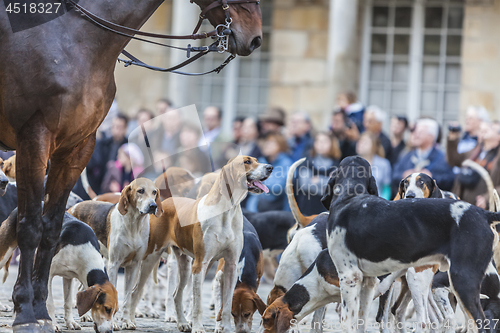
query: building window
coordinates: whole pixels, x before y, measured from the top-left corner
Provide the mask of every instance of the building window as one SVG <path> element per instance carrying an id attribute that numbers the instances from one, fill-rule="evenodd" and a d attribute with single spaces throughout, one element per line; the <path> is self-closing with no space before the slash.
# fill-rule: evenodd
<path id="1" fill-rule="evenodd" d="M 196 83 L 197 98 L 196 103 L 199 112 L 211 105 L 222 107 L 225 113 L 232 118 L 239 115 L 252 116 L 263 112 L 267 105 L 268 98 L 269 76 L 270 43 L 272 8 L 272 1 L 263 1 L 260 3 L 263 20 L 263 45 L 248 57 L 238 57 L 219 74 L 212 74 L 197 78 Z M 225 60 L 228 54 L 214 54 L 205 55 L 198 63 L 198 71 L 207 71 L 217 67 Z M 202 27 L 201 31 L 208 31 L 214 28 L 208 25 Z"/>
<path id="2" fill-rule="evenodd" d="M 457 118 L 459 110 L 459 98 L 461 70 L 460 66 L 463 16 L 463 1 L 453 0 L 418 0 L 414 1 L 400 0 L 369 0 L 365 9 L 360 94 L 362 100 L 369 104 L 377 104 L 391 114 L 406 114 L 412 119 L 425 116 L 433 117 L 441 123 Z"/>

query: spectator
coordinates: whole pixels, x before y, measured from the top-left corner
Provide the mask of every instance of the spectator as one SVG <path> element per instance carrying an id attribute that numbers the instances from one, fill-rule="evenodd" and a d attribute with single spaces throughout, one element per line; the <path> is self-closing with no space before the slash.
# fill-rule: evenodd
<path id="1" fill-rule="evenodd" d="M 321 132 L 316 135 L 314 142 L 313 148 L 307 161 L 298 168 L 297 178 L 298 182 L 298 189 L 296 197 L 301 212 L 305 215 L 319 214 L 325 210 L 320 200 L 324 193 L 324 189 L 334 168 L 338 167 L 341 157 L 341 153 L 337 139 L 327 132 Z"/>
<path id="2" fill-rule="evenodd" d="M 391 140 L 384 134 L 382 130 L 383 124 L 386 118 L 386 113 L 377 106 L 369 106 L 366 110 L 364 116 L 363 123 L 366 131 L 375 135 L 379 137 L 381 143 L 384 149 L 385 155 L 386 157 L 390 157 L 392 153 L 392 149 Z"/>
<path id="3" fill-rule="evenodd" d="M 294 161 L 299 159 L 308 155 L 313 145 L 313 139 L 311 135 L 312 124 L 310 118 L 305 112 L 299 112 L 294 114 L 291 118 L 289 125 L 288 132 L 290 138 L 288 142 L 290 149 L 290 156 Z"/>
<path id="4" fill-rule="evenodd" d="M 371 166 L 371 171 L 376 181 L 380 197 L 382 197 L 387 200 L 391 200 L 391 166 L 389 160 L 383 157 L 385 153 L 381 144 L 379 137 L 368 132 L 364 132 L 360 137 L 357 143 L 356 148 L 358 154 L 369 162 Z"/>
<path id="5" fill-rule="evenodd" d="M 258 158 L 262 157 L 262 153 L 257 143 L 259 137 L 260 131 L 259 125 L 256 119 L 249 117 L 244 120 L 241 133 L 240 147 L 242 155 L 252 156 L 258 159 Z"/>
<path id="6" fill-rule="evenodd" d="M 353 122 L 349 119 L 344 111 L 336 111 L 333 113 L 332 120 L 331 129 L 334 136 L 338 139 L 341 152 L 342 156 L 342 159 L 346 157 L 356 155 L 356 142 L 359 137 L 359 132 L 357 128 Z"/>
<path id="7" fill-rule="evenodd" d="M 176 153 L 178 149 L 180 144 L 179 139 L 181 120 L 179 110 L 175 109 L 171 109 L 165 112 L 160 116 L 161 122 L 161 127 L 157 129 L 150 139 L 150 143 L 154 154 L 162 153 L 168 156 L 170 156 Z"/>
<path id="8" fill-rule="evenodd" d="M 242 128 L 245 118 L 240 116 L 241 117 L 237 117 L 233 120 L 232 129 L 233 139 L 233 143 L 238 144 L 240 143 L 242 132 Z"/>
<path id="9" fill-rule="evenodd" d="M 127 133 L 129 133 L 129 142 L 137 142 L 143 135 L 142 131 L 141 126 L 143 126 L 148 136 L 153 134 L 154 129 L 153 122 L 151 121 L 154 117 L 154 113 L 148 109 L 142 108 L 137 111 L 136 120 L 129 122 Z"/>
<path id="10" fill-rule="evenodd" d="M 166 98 L 161 98 L 163 99 L 159 99 L 156 104 L 156 113 L 157 115 L 161 115 L 168 111 L 172 110 L 174 108 L 173 104 L 170 100 Z"/>
<path id="11" fill-rule="evenodd" d="M 120 192 L 138 176 L 143 170 L 143 166 L 144 158 L 138 146 L 132 142 L 127 144 L 124 144 L 119 148 L 116 161 L 109 161 L 107 165 L 107 170 L 103 179 L 101 189 L 101 193 L 114 192 Z"/>
<path id="12" fill-rule="evenodd" d="M 485 168 L 491 176 L 494 185 L 500 192 L 500 161 L 499 157 L 500 151 L 499 147 L 500 141 L 499 129 L 498 125 L 486 122 L 482 122 L 478 131 L 478 143 L 474 149 L 464 153 L 458 153 L 457 150 L 459 143 L 460 132 L 454 131 L 449 132 L 447 144 L 447 157 L 449 165 L 460 167 L 463 161 L 467 159 L 471 159 Z M 488 205 L 489 197 L 486 184 L 479 174 L 469 168 L 461 168 L 460 172 L 457 177 L 453 188 L 453 192 L 458 195 L 461 199 L 482 208 L 487 209 Z"/>
<path id="13" fill-rule="evenodd" d="M 259 118 L 261 125 L 262 135 L 266 135 L 270 133 L 282 133 L 286 118 L 285 111 L 278 107 L 273 107 L 264 114 Z"/>
<path id="14" fill-rule="evenodd" d="M 204 137 L 200 138 L 199 145 L 202 149 L 206 146 L 209 146 L 212 142 L 216 142 L 221 140 L 221 130 L 222 114 L 222 110 L 218 107 L 212 106 L 208 106 L 203 112 L 203 131 Z"/>
<path id="15" fill-rule="evenodd" d="M 118 104 L 116 99 L 114 99 L 110 108 L 105 118 L 99 127 L 97 132 L 97 136 L 96 136 L 98 140 L 111 136 L 111 129 L 113 121 L 114 118 L 118 116 L 121 113 L 118 107 Z"/>
<path id="16" fill-rule="evenodd" d="M 128 121 L 128 119 L 124 114 L 119 114 L 113 119 L 111 129 L 111 136 L 101 139 L 96 142 L 95 148 L 91 158 L 87 166 L 87 174 L 90 186 L 95 190 L 101 189 L 101 184 L 107 169 L 107 162 L 117 160 L 118 150 L 123 144 L 127 143 L 126 133 Z"/>
<path id="17" fill-rule="evenodd" d="M 454 179 L 453 171 L 446 161 L 445 154 L 436 148 L 436 142 L 438 135 L 439 127 L 436 121 L 432 119 L 422 119 L 417 122 L 412 138 L 412 142 L 416 148 L 411 150 L 397 162 L 393 169 L 392 182 L 393 191 L 395 192 L 401 180 L 412 173 L 417 172 L 425 173 L 435 179 L 439 187 L 443 190 L 451 190 Z"/>
<path id="18" fill-rule="evenodd" d="M 352 92 L 345 92 L 337 95 L 337 103 L 341 111 L 344 111 L 348 117 L 357 127 L 359 132 L 363 132 L 365 130 L 363 122 L 364 115 L 365 111 L 365 107 L 361 103 L 357 101 L 356 95 Z"/>
<path id="19" fill-rule="evenodd" d="M 265 157 L 261 157 L 259 160 L 260 163 L 268 163 L 274 166 L 273 174 L 264 182 L 268 187 L 270 192 L 266 194 L 252 195 L 248 197 L 246 208 L 250 211 L 255 212 L 262 212 L 274 210 L 290 210 L 286 196 L 285 188 L 288 169 L 293 162 L 287 154 L 288 146 L 285 138 L 282 134 L 276 133 L 271 133 L 266 135 L 261 146 L 262 152 Z"/>
<path id="20" fill-rule="evenodd" d="M 465 124 L 464 129 L 464 133 L 457 146 L 457 153 L 461 154 L 470 151 L 476 147 L 478 143 L 478 138 L 481 125 L 482 122 L 489 122 L 489 117 L 488 113 L 484 107 L 480 106 L 469 106 L 466 113 Z M 458 122 L 454 123 L 450 123 L 450 127 L 459 128 Z"/>
<path id="21" fill-rule="evenodd" d="M 406 117 L 402 116 L 393 116 L 391 119 L 390 130 L 391 154 L 388 158 L 392 166 L 397 162 L 406 145 L 404 141 L 404 134 L 408 126 L 408 121 Z"/>
<path id="22" fill-rule="evenodd" d="M 199 177 L 203 176 L 205 173 L 213 171 L 209 158 L 206 153 L 201 150 L 198 145 L 201 135 L 201 130 L 195 125 L 188 122 L 184 122 L 181 127 L 179 138 L 180 140 L 180 146 L 177 153 L 174 157 L 176 167 L 177 166 L 182 167 L 190 171 L 194 176 Z"/>

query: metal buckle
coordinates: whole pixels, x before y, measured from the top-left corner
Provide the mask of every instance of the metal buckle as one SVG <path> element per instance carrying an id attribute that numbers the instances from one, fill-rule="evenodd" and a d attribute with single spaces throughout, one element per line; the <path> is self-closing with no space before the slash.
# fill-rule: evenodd
<path id="1" fill-rule="evenodd" d="M 222 8 L 225 12 L 226 11 L 229 9 L 229 5 L 227 4 L 225 5 L 223 5 Z"/>

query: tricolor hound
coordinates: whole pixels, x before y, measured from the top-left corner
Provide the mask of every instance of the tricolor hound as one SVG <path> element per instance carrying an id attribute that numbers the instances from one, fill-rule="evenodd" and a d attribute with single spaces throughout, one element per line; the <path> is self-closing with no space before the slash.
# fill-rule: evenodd
<path id="1" fill-rule="evenodd" d="M 409 199 L 390 202 L 370 194 L 376 194 L 378 190 L 368 162 L 360 157 L 348 157 L 341 162 L 340 166 L 330 178 L 322 202 L 330 211 L 328 230 L 328 250 L 339 273 L 341 293 L 343 302 L 341 321 L 345 330 L 353 332 L 358 324 L 358 315 L 363 320 L 359 323 L 366 323 L 368 300 L 372 299 L 378 276 L 412 267 L 438 263 L 443 271 L 449 270 L 451 284 L 459 301 L 465 309 L 470 319 L 484 321 L 485 317 L 480 304 L 480 292 L 481 282 L 492 255 L 494 236 L 491 226 L 500 220 L 500 213 L 491 213 L 465 202 L 447 199 Z"/>
<path id="2" fill-rule="evenodd" d="M 143 178 L 138 178 L 128 185 L 122 190 L 118 205 L 114 205 L 110 203 L 90 200 L 82 202 L 71 208 L 68 212 L 77 218 L 90 225 L 97 236 L 100 246 L 100 251 L 107 260 L 107 269 L 111 283 L 116 286 L 119 267 L 125 267 L 125 288 L 124 317 L 128 308 L 126 304 L 130 301 L 130 296 L 140 270 L 140 266 L 147 249 L 150 230 L 150 214 L 155 214 L 158 218 L 163 212 L 160 200 L 159 191 L 151 180 Z M 122 324 L 126 327 L 126 323 Z"/>
<path id="3" fill-rule="evenodd" d="M 151 218 L 151 228 L 148 249 L 141 268 L 141 274 L 137 287 L 133 290 L 132 301 L 128 310 L 129 316 L 126 320 L 133 323 L 135 308 L 141 296 L 144 284 L 155 265 L 157 265 L 163 252 L 172 246 L 179 266 L 179 284 L 174 298 L 177 318 L 177 324 L 180 331 L 190 331 L 191 327 L 184 316 L 182 303 L 189 267 L 187 256 L 194 257 L 192 268 L 193 280 L 193 322 L 192 329 L 193 333 L 203 332 L 201 295 L 202 285 L 208 267 L 217 260 L 225 258 L 222 310 L 222 325 L 218 326 L 217 332 L 230 330 L 231 322 L 232 295 L 237 281 L 236 266 L 243 247 L 243 216 L 240 204 L 249 191 L 258 194 L 269 191 L 262 182 L 270 176 L 273 166 L 265 164 L 259 164 L 255 158 L 244 156 L 238 156 L 227 163 L 222 169 L 216 181 L 208 194 L 197 200 L 186 198 L 168 198 L 162 202 L 164 213 L 160 218 Z"/>
<path id="4" fill-rule="evenodd" d="M 108 333 L 112 331 L 112 318 L 118 308 L 118 300 L 116 288 L 109 282 L 104 266 L 104 262 L 100 253 L 97 237 L 89 226 L 65 212 L 60 236 L 55 248 L 55 253 L 51 263 L 48 288 L 47 308 L 56 330 L 60 331 L 60 327 L 56 323 L 55 311 L 52 295 L 52 280 L 54 276 L 62 276 L 64 290 L 64 318 L 67 328 L 71 330 L 79 330 L 80 326 L 75 321 L 72 314 L 73 303 L 72 298 L 72 281 L 74 277 L 81 282 L 85 289 L 77 294 L 77 306 L 80 317 L 90 310 L 94 323 L 94 328 L 97 333 Z M 10 255 L 17 246 L 16 230 L 17 226 L 17 209 L 15 209 L 3 223 L 0 228 L 0 265 L 4 264 L 5 260 L 10 260 Z"/>

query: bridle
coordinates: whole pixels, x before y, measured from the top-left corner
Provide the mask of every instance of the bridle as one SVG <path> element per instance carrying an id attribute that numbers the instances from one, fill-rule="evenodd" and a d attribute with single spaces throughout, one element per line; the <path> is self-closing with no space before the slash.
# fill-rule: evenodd
<path id="1" fill-rule="evenodd" d="M 213 72 L 218 73 L 231 61 L 237 56 L 232 54 L 220 65 L 216 69 L 201 73 L 189 73 L 178 71 L 178 69 L 182 68 L 211 52 L 225 53 L 228 49 L 229 37 L 232 33 L 230 29 L 232 21 L 229 9 L 229 4 L 235 4 L 254 3 L 259 4 L 260 0 L 216 0 L 204 8 L 200 13 L 198 22 L 192 34 L 179 36 L 144 32 L 117 24 L 104 19 L 94 14 L 81 6 L 73 0 L 64 0 L 87 19 L 96 25 L 108 31 L 133 39 L 153 44 L 187 52 L 187 60 L 175 66 L 168 68 L 162 68 L 148 65 L 125 50 L 120 52 L 130 60 L 118 59 L 119 62 L 123 62 L 126 67 L 134 65 L 161 72 L 169 72 L 184 75 L 195 76 L 208 74 Z M 220 6 L 221 6 L 225 15 L 225 23 L 217 25 L 215 29 L 209 32 L 198 33 L 205 18 L 208 12 Z M 136 35 L 153 38 L 183 40 L 198 40 L 210 38 L 216 39 L 213 43 L 207 46 L 194 47 L 189 44 L 184 48 L 157 42 L 135 36 Z M 196 53 L 193 57 L 190 53 Z M 190 0 L 192 4 L 195 0 Z"/>

